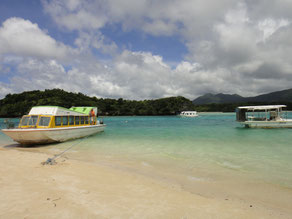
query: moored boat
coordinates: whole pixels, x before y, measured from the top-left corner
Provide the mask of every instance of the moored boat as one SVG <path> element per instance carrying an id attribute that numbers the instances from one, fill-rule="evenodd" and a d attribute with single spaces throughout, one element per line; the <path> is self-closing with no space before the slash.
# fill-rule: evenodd
<path id="1" fill-rule="evenodd" d="M 184 117 L 197 117 L 198 115 L 196 111 L 182 111 L 179 115 L 179 116 Z"/>
<path id="2" fill-rule="evenodd" d="M 96 119 L 97 107 L 72 107 L 69 109 L 57 106 L 36 106 L 31 109 L 28 115 L 24 115 L 21 119 L 17 128 L 7 129 L 1 129 L 2 132 L 10 137 L 15 141 L 21 144 L 27 145 L 51 143 L 56 142 L 62 142 L 73 139 L 80 138 L 95 134 L 103 131 L 106 125 Z"/>
<path id="3" fill-rule="evenodd" d="M 283 110 L 282 109 L 287 106 L 285 105 L 268 105 L 264 106 L 246 106 L 238 107 L 236 110 L 236 120 L 242 124 L 246 127 L 251 128 L 292 128 L 292 120 L 290 119 L 285 118 Z"/>

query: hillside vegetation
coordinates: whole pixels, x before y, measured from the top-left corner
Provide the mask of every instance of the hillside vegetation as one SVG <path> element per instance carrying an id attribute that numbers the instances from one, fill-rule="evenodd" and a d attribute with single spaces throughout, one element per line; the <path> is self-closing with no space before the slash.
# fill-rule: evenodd
<path id="1" fill-rule="evenodd" d="M 191 110 L 195 110 L 199 112 L 235 112 L 236 107 L 246 105 L 284 104 L 288 106 L 287 109 L 292 111 L 292 101 L 283 101 L 286 100 L 291 100 L 287 96 L 287 92 L 276 93 L 278 98 L 268 98 L 268 101 L 256 101 L 259 99 L 251 99 L 244 102 L 213 103 L 203 104 L 195 104 L 190 100 L 181 96 L 157 99 L 153 100 L 144 100 L 138 101 L 134 100 L 114 99 L 90 97 L 81 93 L 75 93 L 69 92 L 59 89 L 54 89 L 50 90 L 40 91 L 38 90 L 25 92 L 18 94 L 8 94 L 4 99 L 0 100 L 0 117 L 19 117 L 28 113 L 32 106 L 46 105 L 61 106 L 69 109 L 72 106 L 94 106 L 98 107 L 99 115 L 119 116 L 146 115 L 175 115 L 182 111 Z M 286 99 L 279 95 L 279 94 L 286 95 Z M 232 99 L 236 96 L 232 95 L 232 98 L 228 97 L 228 100 Z M 266 100 L 267 96 L 263 95 Z M 278 99 L 282 101 L 275 101 Z"/>
<path id="2" fill-rule="evenodd" d="M 25 92 L 18 94 L 8 94 L 4 99 L 0 100 L 0 117 L 18 117 L 28 113 L 31 107 L 35 106 L 44 105 L 63 106 L 61 107 L 69 108 L 72 106 L 97 106 L 99 111 L 99 115 L 174 115 L 180 111 L 187 110 L 194 110 L 195 108 L 191 101 L 183 97 L 172 97 L 153 100 L 145 100 L 141 101 L 118 99 L 106 99 L 87 96 L 81 93 L 75 93 L 69 92 L 59 89 L 53 89 L 51 90 L 40 91 L 38 90 Z"/>
<path id="3" fill-rule="evenodd" d="M 285 89 L 287 90 L 278 91 L 260 95 L 252 97 L 243 97 L 239 95 L 235 94 L 229 95 L 231 94 L 221 94 L 223 93 L 215 94 L 211 94 L 209 93 L 199 97 L 194 100 L 193 99 L 193 103 L 197 105 L 208 104 L 212 104 L 216 103 L 220 104 L 225 103 L 246 103 L 250 102 L 257 103 L 272 103 L 281 102 L 283 103 L 292 102 L 292 89 Z"/>

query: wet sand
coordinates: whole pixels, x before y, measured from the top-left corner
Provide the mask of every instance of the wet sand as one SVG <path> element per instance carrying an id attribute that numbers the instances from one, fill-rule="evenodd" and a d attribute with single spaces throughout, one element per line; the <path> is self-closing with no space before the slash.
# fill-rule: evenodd
<path id="1" fill-rule="evenodd" d="M 177 184 L 164 181 L 109 166 L 69 159 L 62 157 L 58 159 L 56 165 L 42 165 L 41 162 L 46 161 L 49 155 L 12 148 L 0 147 L 0 158 L 1 162 L 0 177 L 0 218 L 205 218 L 292 218 L 292 204 L 284 197 L 283 204 L 269 200 L 265 201 L 261 199 L 247 201 L 242 189 L 237 196 L 231 197 L 216 195 L 228 190 L 229 184 L 216 186 L 205 184 L 193 192 Z M 208 186 L 212 187 L 211 191 L 217 188 L 218 192 L 210 196 L 205 196 L 208 192 Z M 292 194 L 291 190 L 287 190 L 287 195 Z"/>

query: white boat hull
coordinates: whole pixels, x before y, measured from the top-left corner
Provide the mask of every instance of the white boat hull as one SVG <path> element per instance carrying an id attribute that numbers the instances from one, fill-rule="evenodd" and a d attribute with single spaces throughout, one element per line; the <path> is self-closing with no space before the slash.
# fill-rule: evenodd
<path id="1" fill-rule="evenodd" d="M 73 127 L 56 128 L 36 129 L 2 129 L 1 131 L 5 134 L 10 137 L 15 141 L 21 144 L 27 145 L 38 144 L 43 144 L 57 142 L 63 142 L 68 140 L 80 138 L 95 134 L 103 131 L 106 125 L 102 124 L 96 125 L 83 126 Z"/>
<path id="2" fill-rule="evenodd" d="M 183 111 L 178 115 L 181 117 L 197 117 L 198 115 L 196 111 Z"/>
<path id="3" fill-rule="evenodd" d="M 240 123 L 246 126 L 244 127 L 255 128 L 292 128 L 292 120 L 284 120 L 282 121 L 248 121 L 242 122 Z"/>

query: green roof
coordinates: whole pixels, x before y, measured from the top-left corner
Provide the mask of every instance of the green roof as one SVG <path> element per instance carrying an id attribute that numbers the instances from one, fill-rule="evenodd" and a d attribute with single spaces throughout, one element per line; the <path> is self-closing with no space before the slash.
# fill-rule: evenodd
<path id="1" fill-rule="evenodd" d="M 71 107 L 70 110 L 72 110 L 76 112 L 83 113 L 87 115 L 90 113 L 91 109 L 97 108 L 95 107 L 87 107 L 83 106 L 81 107 Z"/>

